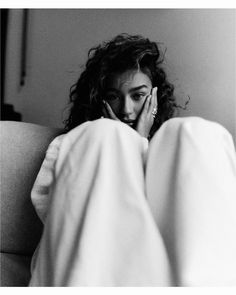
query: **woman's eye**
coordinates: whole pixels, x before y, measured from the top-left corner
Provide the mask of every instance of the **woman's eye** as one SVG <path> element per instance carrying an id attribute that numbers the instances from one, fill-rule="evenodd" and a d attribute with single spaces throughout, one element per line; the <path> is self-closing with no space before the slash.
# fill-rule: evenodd
<path id="1" fill-rule="evenodd" d="M 137 93 L 133 95 L 133 99 L 136 100 L 141 100 L 144 96 L 145 98 L 145 94 L 143 93 Z"/>

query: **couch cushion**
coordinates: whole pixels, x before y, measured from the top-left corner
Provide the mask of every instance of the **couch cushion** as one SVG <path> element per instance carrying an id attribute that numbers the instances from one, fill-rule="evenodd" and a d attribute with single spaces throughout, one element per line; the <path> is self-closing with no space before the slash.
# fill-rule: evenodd
<path id="1" fill-rule="evenodd" d="M 31 257 L 29 256 L 25 256 L 17 255 L 6 253 L 2 253 L 0 254 L 1 276 L 1 286 L 27 286 L 30 279 L 30 265 Z"/>
<path id="2" fill-rule="evenodd" d="M 62 131 L 58 129 L 45 127 L 33 124 L 25 123 L 1 121 L 0 124 L 0 140 L 1 156 L 0 160 L 1 170 L 1 181 L 0 185 L 1 193 L 1 252 L 26 255 L 32 255 L 40 238 L 42 230 L 42 225 L 31 203 L 30 195 L 31 189 L 36 177 L 48 146 L 52 139 Z"/>

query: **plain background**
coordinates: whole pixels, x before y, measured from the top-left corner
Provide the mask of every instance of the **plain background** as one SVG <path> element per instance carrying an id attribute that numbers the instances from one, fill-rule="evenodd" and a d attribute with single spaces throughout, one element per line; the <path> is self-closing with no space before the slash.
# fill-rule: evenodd
<path id="1" fill-rule="evenodd" d="M 67 113 L 65 109 L 69 99 L 69 90 L 71 85 L 75 83 L 86 61 L 88 50 L 102 41 L 110 39 L 120 33 L 141 34 L 153 40 L 160 42 L 163 50 L 167 49 L 164 67 L 168 74 L 169 80 L 175 85 L 178 102 L 183 105 L 190 95 L 191 100 L 187 111 L 180 111 L 179 116 L 198 116 L 218 122 L 227 128 L 236 139 L 236 13 L 236 9 L 33 9 L 29 10 L 29 18 L 26 67 L 27 71 L 26 82 L 24 86 L 20 87 L 20 62 L 22 31 L 22 9 L 13 9 L 10 14 L 9 25 L 9 33 L 7 43 L 7 60 L 5 94 L 5 102 L 13 104 L 16 111 L 21 113 L 24 121 L 49 126 L 63 127 L 62 122 Z"/>

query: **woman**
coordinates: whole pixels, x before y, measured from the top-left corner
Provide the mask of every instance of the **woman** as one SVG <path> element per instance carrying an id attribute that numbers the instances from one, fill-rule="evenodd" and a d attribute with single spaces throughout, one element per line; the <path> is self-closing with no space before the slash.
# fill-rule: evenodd
<path id="1" fill-rule="evenodd" d="M 156 43 L 140 36 L 132 36 L 125 34 L 117 36 L 111 41 L 93 48 L 89 52 L 89 58 L 86 64 L 86 68 L 72 89 L 71 94 L 71 100 L 72 104 L 71 113 L 66 123 L 67 130 L 71 130 L 80 124 L 90 120 L 94 120 L 103 116 L 122 121 L 129 124 L 143 136 L 151 138 L 162 123 L 172 117 L 177 106 L 173 95 L 174 87 L 167 81 L 165 72 L 161 67 L 163 59 Z M 122 85 L 130 81 L 129 90 L 127 85 Z M 133 107 L 126 103 L 133 101 Z M 154 93 L 151 93 L 152 88 L 155 88 Z M 158 103 L 158 116 L 156 116 L 157 108 Z M 130 90 L 129 94 L 123 92 Z M 127 110 L 126 107 L 134 108 Z M 149 95 L 153 94 L 151 100 Z M 140 88 L 143 84 L 144 88 Z"/>
<path id="2" fill-rule="evenodd" d="M 235 201 L 236 189 L 236 157 L 231 136 L 221 125 L 196 117 L 171 119 L 177 106 L 173 94 L 173 86 L 167 81 L 165 73 L 161 68 L 160 54 L 156 43 L 142 37 L 123 34 L 91 50 L 86 67 L 71 92 L 72 109 L 66 124 L 67 134 L 57 137 L 48 148 L 47 154 L 32 190 L 32 200 L 38 214 L 44 224 L 44 232 L 32 263 L 32 271 L 31 286 L 161 286 L 232 285 L 236 284 L 236 268 L 235 264 L 236 232 Z"/>

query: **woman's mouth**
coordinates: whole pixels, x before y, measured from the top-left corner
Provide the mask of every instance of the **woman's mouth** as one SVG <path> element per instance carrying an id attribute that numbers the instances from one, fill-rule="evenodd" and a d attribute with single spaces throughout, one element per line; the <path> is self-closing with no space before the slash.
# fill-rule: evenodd
<path id="1" fill-rule="evenodd" d="M 135 123 L 135 120 L 122 120 L 122 122 L 130 126 L 131 127 L 133 127 Z"/>

